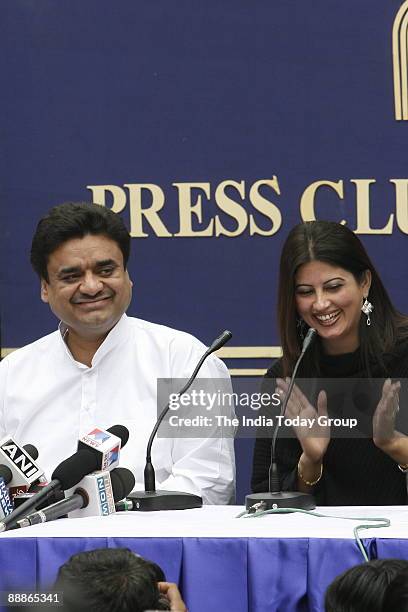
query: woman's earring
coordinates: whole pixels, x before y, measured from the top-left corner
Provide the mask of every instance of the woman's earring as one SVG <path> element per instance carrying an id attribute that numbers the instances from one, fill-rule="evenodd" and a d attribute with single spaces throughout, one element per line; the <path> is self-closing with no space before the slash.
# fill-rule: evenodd
<path id="1" fill-rule="evenodd" d="M 370 313 L 373 311 L 374 307 L 372 303 L 368 301 L 367 297 L 366 297 L 361 308 L 362 312 L 366 315 L 367 319 L 366 322 L 369 327 L 371 324 Z"/>

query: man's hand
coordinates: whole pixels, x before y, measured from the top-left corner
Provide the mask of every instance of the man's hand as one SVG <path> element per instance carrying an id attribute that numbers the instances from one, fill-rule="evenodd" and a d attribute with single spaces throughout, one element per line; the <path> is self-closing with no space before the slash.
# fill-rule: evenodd
<path id="1" fill-rule="evenodd" d="M 170 605 L 170 610 L 176 612 L 188 612 L 187 608 L 184 603 L 181 596 L 179 589 L 175 583 L 163 582 L 159 582 L 158 585 L 159 591 L 168 598 Z"/>

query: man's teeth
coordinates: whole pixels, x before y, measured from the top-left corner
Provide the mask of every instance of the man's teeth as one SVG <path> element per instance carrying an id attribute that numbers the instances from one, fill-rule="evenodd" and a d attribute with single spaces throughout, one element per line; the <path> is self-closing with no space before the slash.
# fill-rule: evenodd
<path id="1" fill-rule="evenodd" d="M 315 315 L 316 317 L 317 318 L 322 321 L 328 321 L 334 318 L 338 315 L 338 312 L 334 313 L 325 315 Z"/>

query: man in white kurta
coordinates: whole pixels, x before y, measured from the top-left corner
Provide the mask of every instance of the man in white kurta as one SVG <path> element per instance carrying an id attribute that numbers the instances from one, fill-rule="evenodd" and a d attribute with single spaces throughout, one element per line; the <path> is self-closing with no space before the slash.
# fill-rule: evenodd
<path id="1" fill-rule="evenodd" d="M 33 242 L 32 261 L 41 279 L 41 296 L 61 321 L 58 330 L 10 354 L 0 365 L 0 437 L 10 435 L 20 444 L 33 443 L 39 450 L 38 462 L 49 477 L 58 464 L 75 451 L 79 436 L 90 431 L 95 425 L 104 428 L 120 423 L 130 429 L 129 441 L 121 453 L 121 465 L 132 470 L 136 479 L 136 489 L 143 489 L 143 474 L 147 441 L 157 418 L 157 378 L 189 378 L 206 347 L 191 335 L 162 326 L 126 316 L 125 312 L 130 301 L 132 284 L 125 267 L 123 251 L 109 231 L 112 214 L 119 223 L 117 215 L 95 205 L 63 205 L 54 209 L 44 228 L 40 224 Z M 221 428 L 214 427 L 206 438 L 155 438 L 152 450 L 157 488 L 183 491 L 202 495 L 204 503 L 225 504 L 233 500 L 235 471 L 233 441 L 230 437 L 224 437 Z M 58 224 L 61 213 L 69 227 L 72 217 L 79 216 L 82 224 L 89 214 L 97 217 L 101 209 L 109 227 L 102 235 L 95 233 L 75 234 L 67 240 L 52 237 L 53 224 Z M 210 356 L 202 366 L 200 376 L 213 379 L 228 378 L 227 368 L 216 356 Z M 42 249 L 51 231 L 51 237 L 45 247 L 45 262 L 42 268 L 35 253 Z"/>

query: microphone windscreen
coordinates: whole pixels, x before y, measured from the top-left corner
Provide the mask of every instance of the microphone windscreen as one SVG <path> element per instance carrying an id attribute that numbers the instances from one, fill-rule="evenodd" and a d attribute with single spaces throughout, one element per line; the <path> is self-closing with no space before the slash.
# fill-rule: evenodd
<path id="1" fill-rule="evenodd" d="M 220 335 L 220 336 L 215 339 L 208 350 L 212 352 L 218 350 L 232 338 L 232 333 L 228 330 L 224 330 Z"/>
<path id="2" fill-rule="evenodd" d="M 121 447 L 125 446 L 129 438 L 129 431 L 125 426 L 121 425 L 115 425 L 111 427 L 110 427 L 105 431 L 107 431 L 120 438 L 121 440 Z"/>
<path id="3" fill-rule="evenodd" d="M 6 485 L 10 482 L 12 481 L 13 475 L 10 469 L 5 465 L 0 465 L 0 478 L 3 478 Z"/>
<path id="4" fill-rule="evenodd" d="M 59 464 L 55 469 L 52 475 L 52 479 L 60 481 L 62 490 L 70 489 L 76 485 L 84 477 L 94 471 L 98 470 L 98 460 L 95 454 L 85 449 L 81 449 Z"/>
<path id="5" fill-rule="evenodd" d="M 22 447 L 30 456 L 34 461 L 37 459 L 39 454 L 37 449 L 34 445 L 30 444 L 27 444 Z"/>
<path id="6" fill-rule="evenodd" d="M 118 467 L 110 472 L 113 494 L 115 503 L 125 498 L 132 490 L 135 484 L 135 478 L 132 472 L 126 468 L 122 468 Z"/>

